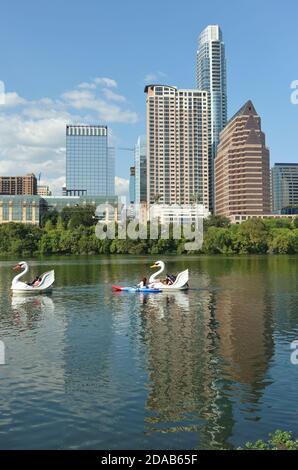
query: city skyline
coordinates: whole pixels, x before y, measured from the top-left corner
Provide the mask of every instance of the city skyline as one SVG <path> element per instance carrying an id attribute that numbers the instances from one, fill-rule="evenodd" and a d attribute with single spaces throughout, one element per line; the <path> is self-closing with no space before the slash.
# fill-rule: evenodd
<path id="1" fill-rule="evenodd" d="M 7 20 L 1 31 L 2 44 L 7 43 L 2 54 L 1 80 L 6 84 L 6 106 L 0 107 L 0 158 L 2 175 L 14 174 L 16 165 L 19 174 L 42 173 L 42 184 L 49 184 L 57 194 L 64 182 L 65 146 L 63 142 L 65 124 L 91 124 L 110 125 L 112 143 L 116 148 L 117 187 L 119 193 L 128 192 L 129 167 L 133 164 L 132 155 L 120 148 L 133 146 L 137 136 L 145 133 L 145 109 L 143 95 L 144 84 L 154 81 L 183 88 L 195 88 L 195 58 L 199 33 L 209 24 L 219 24 L 223 32 L 228 66 L 228 118 L 248 99 L 252 98 L 261 116 L 271 154 L 271 166 L 276 162 L 297 162 L 295 144 L 295 123 L 298 107 L 290 103 L 290 83 L 297 78 L 291 23 L 294 19 L 297 6 L 291 2 L 291 9 L 279 13 L 279 34 L 277 38 L 273 26 L 276 15 L 267 1 L 258 6 L 258 19 L 253 13 L 251 6 L 245 13 L 235 13 L 233 5 L 222 5 L 216 1 L 207 6 L 190 2 L 193 14 L 187 17 L 188 23 L 177 36 L 170 24 L 178 25 L 179 15 L 167 7 L 167 2 L 159 6 L 160 15 L 153 38 L 150 32 L 150 21 L 142 16 L 142 22 L 133 33 L 129 29 L 132 23 L 131 12 L 140 15 L 134 1 L 124 7 L 119 2 L 113 2 L 102 11 L 96 2 L 89 0 L 89 6 L 93 8 L 94 16 L 79 15 L 62 6 L 55 1 L 42 12 L 32 0 L 26 3 L 27 24 L 18 24 L 23 15 L 25 6 L 20 1 L 13 1 L 1 9 Z M 86 45 L 95 37 L 105 45 L 96 56 L 86 53 Z M 111 16 L 116 3 L 126 22 Z M 123 35 L 125 45 L 119 57 L 119 36 Z M 110 30 L 108 18 L 118 30 L 114 38 Z M 99 15 L 107 21 L 96 27 L 86 27 L 97 23 Z M 83 26 L 77 42 L 74 34 L 78 25 Z M 11 20 L 19 25 L 11 38 Z M 56 40 L 49 32 L 55 22 Z M 138 32 L 142 33 L 138 42 L 132 40 Z M 72 23 L 64 21 L 66 14 L 71 16 Z M 60 72 L 49 75 L 49 67 Z M 164 14 L 169 15 L 166 27 L 163 18 Z M 277 60 L 284 65 L 276 70 Z M 68 45 L 74 41 L 73 53 Z M 266 35 L 263 28 L 264 20 L 267 26 Z M 282 133 L 280 127 L 280 115 L 283 122 Z M 65 42 L 65 27 L 69 37 Z M 23 73 L 29 66 L 30 74 Z M 153 0 L 153 8 L 158 4 Z M 63 34 L 63 42 L 58 43 Z M 24 44 L 20 40 L 25 36 Z"/>

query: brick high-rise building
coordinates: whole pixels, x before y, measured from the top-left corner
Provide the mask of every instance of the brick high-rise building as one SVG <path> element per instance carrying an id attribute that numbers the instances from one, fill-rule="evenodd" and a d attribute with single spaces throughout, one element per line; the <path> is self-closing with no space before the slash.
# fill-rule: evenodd
<path id="1" fill-rule="evenodd" d="M 4 176 L 0 177 L 0 195 L 37 195 L 37 179 L 34 174 L 29 174 L 25 176 Z"/>
<path id="2" fill-rule="evenodd" d="M 172 86 L 162 85 L 148 85 L 145 89 L 147 97 L 147 203 L 152 204 L 156 202 L 168 204 L 189 204 L 195 201 L 204 204 L 207 209 L 209 208 L 208 161 L 208 104 L 207 91 L 202 91 L 190 89 L 178 89 Z"/>
<path id="3" fill-rule="evenodd" d="M 215 161 L 215 209 L 217 214 L 229 217 L 236 214 L 243 215 L 261 215 L 270 213 L 270 172 L 269 151 L 265 144 L 265 136 L 261 129 L 261 120 L 256 111 L 252 102 L 248 101 L 230 120 L 225 128 L 221 133 Z"/>

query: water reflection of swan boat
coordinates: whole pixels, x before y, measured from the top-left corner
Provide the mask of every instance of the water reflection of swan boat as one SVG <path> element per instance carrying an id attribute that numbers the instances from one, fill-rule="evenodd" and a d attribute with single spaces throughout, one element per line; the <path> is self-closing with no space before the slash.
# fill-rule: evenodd
<path id="1" fill-rule="evenodd" d="M 25 295 L 27 296 L 13 296 L 11 300 L 11 305 L 13 310 L 20 311 L 23 313 L 32 313 L 32 310 L 39 309 L 43 312 L 49 313 L 53 313 L 55 309 L 53 301 L 50 296 L 40 296 L 40 297 Z"/>
<path id="2" fill-rule="evenodd" d="M 188 293 L 185 291 L 179 291 L 165 291 L 162 296 L 152 296 L 140 295 L 140 302 L 144 307 L 146 312 L 152 314 L 157 318 L 161 319 L 169 315 L 171 318 L 175 312 L 180 316 L 181 314 L 185 315 L 189 314 L 190 310 L 190 299 Z"/>
<path id="3" fill-rule="evenodd" d="M 189 277 L 189 273 L 188 269 L 178 274 L 175 280 L 172 284 L 165 284 L 160 280 L 156 278 L 165 271 L 165 263 L 162 261 L 156 261 L 151 268 L 161 268 L 157 272 L 152 275 L 149 280 L 149 287 L 153 287 L 162 290 L 172 291 L 175 290 L 186 290 L 189 288 L 188 283 Z"/>
<path id="4" fill-rule="evenodd" d="M 14 294 L 28 294 L 33 295 L 38 294 L 42 294 L 50 291 L 55 280 L 54 270 L 45 273 L 40 276 L 39 280 L 36 284 L 32 285 L 28 285 L 27 283 L 20 281 L 23 276 L 29 272 L 29 265 L 25 262 L 20 262 L 12 269 L 18 270 L 22 270 L 22 272 L 16 276 L 14 278 L 12 282 L 11 289 Z"/>

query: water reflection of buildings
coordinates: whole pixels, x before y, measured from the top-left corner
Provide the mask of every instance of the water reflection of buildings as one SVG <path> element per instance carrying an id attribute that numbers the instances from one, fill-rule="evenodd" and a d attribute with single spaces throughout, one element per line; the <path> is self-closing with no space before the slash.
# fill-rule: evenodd
<path id="1" fill-rule="evenodd" d="M 263 273 L 246 274 L 232 273 L 219 279 L 221 289 L 217 296 L 216 303 L 216 316 L 219 323 L 218 330 L 220 337 L 220 354 L 225 362 L 225 372 L 231 380 L 244 384 L 249 384 L 253 387 L 262 380 L 267 370 L 268 363 L 273 353 L 273 344 L 272 305 L 270 292 L 268 288 L 269 282 L 265 282 Z M 237 286 L 235 289 L 230 286 Z"/>
<path id="2" fill-rule="evenodd" d="M 146 431 L 150 433 L 154 432 L 165 433 L 172 432 L 195 433 L 194 439 L 197 443 L 197 434 L 200 433 L 200 447 L 208 447 L 217 440 L 217 435 L 222 434 L 225 427 L 221 423 L 222 417 L 224 413 L 223 408 L 219 406 L 220 392 L 217 382 L 218 376 L 218 362 L 216 354 L 218 339 L 213 307 L 214 303 L 213 294 L 208 289 L 194 292 L 165 295 L 148 300 L 143 309 L 143 324 L 145 331 L 145 339 L 148 346 L 148 366 L 150 373 L 149 393 L 147 403 Z"/>
<path id="3" fill-rule="evenodd" d="M 238 273 L 231 272 L 218 278 L 219 285 L 216 290 L 191 291 L 187 293 L 181 293 L 158 297 L 152 297 L 144 303 L 142 317 L 145 341 L 147 345 L 149 377 L 147 406 L 146 431 L 159 433 L 180 432 L 197 433 L 196 441 L 199 448 L 223 447 L 227 446 L 234 426 L 233 407 L 235 402 L 240 399 L 247 400 L 255 405 L 262 395 L 266 384 L 264 378 L 273 349 L 270 296 L 265 283 L 258 282 L 255 277 L 240 277 Z M 249 384 L 249 394 L 246 388 L 242 389 L 242 384 Z M 232 382 L 238 382 L 239 386 L 233 388 Z"/>

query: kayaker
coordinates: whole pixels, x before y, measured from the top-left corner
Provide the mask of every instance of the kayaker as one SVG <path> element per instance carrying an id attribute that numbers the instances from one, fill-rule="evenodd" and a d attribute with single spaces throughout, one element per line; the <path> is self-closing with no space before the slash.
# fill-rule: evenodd
<path id="1" fill-rule="evenodd" d="M 138 285 L 139 288 L 147 288 L 147 279 L 145 276 L 143 279 Z"/>
<path id="2" fill-rule="evenodd" d="M 39 276 L 35 276 L 37 277 L 33 279 L 33 281 L 27 283 L 28 287 L 29 286 L 37 287 L 40 283 L 41 281 L 41 277 Z"/>

